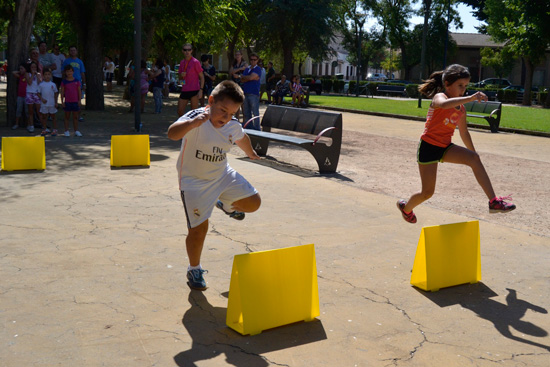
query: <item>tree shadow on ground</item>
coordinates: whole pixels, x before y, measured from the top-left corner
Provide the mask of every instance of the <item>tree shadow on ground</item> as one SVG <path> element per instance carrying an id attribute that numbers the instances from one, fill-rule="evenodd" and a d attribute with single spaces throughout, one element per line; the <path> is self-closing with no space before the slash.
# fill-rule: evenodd
<path id="1" fill-rule="evenodd" d="M 498 295 L 484 284 L 480 283 L 459 286 L 442 289 L 437 292 L 426 292 L 415 288 L 426 297 L 441 307 L 446 307 L 457 304 L 476 313 L 479 317 L 491 322 L 500 334 L 509 339 L 544 349 L 550 352 L 550 346 L 535 342 L 512 334 L 512 328 L 525 335 L 542 338 L 548 336 L 548 332 L 542 328 L 530 322 L 522 320 L 528 310 L 545 314 L 549 313 L 546 309 L 524 300 L 518 299 L 516 290 L 507 288 L 506 304 L 490 299 Z"/>
<path id="2" fill-rule="evenodd" d="M 227 309 L 222 307 L 214 307 L 208 301 L 204 293 L 199 291 L 190 291 L 188 298 L 191 307 L 184 314 L 182 322 L 192 340 L 191 348 L 174 356 L 175 363 L 181 367 L 196 366 L 196 362 L 214 358 L 225 354 L 226 363 L 234 366 L 245 367 L 264 367 L 274 363 L 260 354 L 290 348 L 327 339 L 324 328 L 319 320 L 297 323 L 269 330 L 253 336 L 242 336 L 226 326 L 226 319 Z"/>

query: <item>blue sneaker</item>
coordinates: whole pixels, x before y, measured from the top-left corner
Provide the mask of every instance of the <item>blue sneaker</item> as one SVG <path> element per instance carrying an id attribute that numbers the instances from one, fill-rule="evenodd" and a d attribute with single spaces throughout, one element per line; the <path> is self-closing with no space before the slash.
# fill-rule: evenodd
<path id="1" fill-rule="evenodd" d="M 231 218 L 238 220 L 243 220 L 245 217 L 245 213 L 236 211 L 230 212 L 228 212 L 224 209 L 223 204 L 222 202 L 218 200 L 216 204 L 216 207 L 223 211 L 226 214 Z"/>
<path id="2" fill-rule="evenodd" d="M 191 269 L 193 270 L 188 270 L 187 275 L 188 281 L 187 283 L 190 288 L 203 291 L 207 289 L 206 283 L 203 277 L 203 273 L 207 273 L 208 271 L 207 270 L 199 269 Z"/>

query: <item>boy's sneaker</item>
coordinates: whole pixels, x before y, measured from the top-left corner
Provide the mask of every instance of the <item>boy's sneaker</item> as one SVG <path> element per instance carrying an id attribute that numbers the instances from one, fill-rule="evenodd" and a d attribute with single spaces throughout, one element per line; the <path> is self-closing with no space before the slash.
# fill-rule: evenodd
<path id="1" fill-rule="evenodd" d="M 188 270 L 187 275 L 188 282 L 187 283 L 190 288 L 203 291 L 207 289 L 206 283 L 204 279 L 203 274 L 208 272 L 207 270 L 199 269 L 190 269 L 192 270 Z"/>
<path id="2" fill-rule="evenodd" d="M 58 135 L 58 131 L 55 129 L 53 129 L 51 133 L 51 136 L 57 136 Z"/>
<path id="3" fill-rule="evenodd" d="M 34 132 L 34 126 L 32 125 L 31 125 L 27 126 L 28 133 L 29 132 L 31 133 Z"/>
<path id="4" fill-rule="evenodd" d="M 223 204 L 222 202 L 218 200 L 216 204 L 216 207 L 223 211 L 226 214 L 230 217 L 237 220 L 243 220 L 245 217 L 245 213 L 236 211 L 230 212 L 228 212 L 224 209 Z"/>
<path id="5" fill-rule="evenodd" d="M 42 130 L 41 135 L 41 136 L 45 136 L 50 132 L 46 129 L 43 129 L 45 130 Z"/>
<path id="6" fill-rule="evenodd" d="M 14 124 L 12 127 L 12 130 L 15 130 L 19 128 L 19 125 L 18 124 Z"/>
<path id="7" fill-rule="evenodd" d="M 505 213 L 513 210 L 517 207 L 516 206 L 515 204 L 508 203 L 504 200 L 512 200 L 511 196 L 507 196 L 505 197 L 496 197 L 489 201 L 489 209 L 490 213 Z"/>
<path id="8" fill-rule="evenodd" d="M 78 131 L 75 131 L 74 135 L 78 137 L 82 137 L 82 133 L 81 135 L 80 131 L 76 130 Z"/>
<path id="9" fill-rule="evenodd" d="M 397 202 L 397 206 L 401 213 L 405 221 L 406 221 L 413 224 L 417 222 L 417 219 L 413 211 L 412 211 L 407 214 L 404 210 L 404 208 L 407 203 L 406 201 L 401 199 Z"/>
<path id="10" fill-rule="evenodd" d="M 70 137 L 70 132 L 71 131 L 67 130 L 64 132 L 64 136 L 66 137 Z"/>

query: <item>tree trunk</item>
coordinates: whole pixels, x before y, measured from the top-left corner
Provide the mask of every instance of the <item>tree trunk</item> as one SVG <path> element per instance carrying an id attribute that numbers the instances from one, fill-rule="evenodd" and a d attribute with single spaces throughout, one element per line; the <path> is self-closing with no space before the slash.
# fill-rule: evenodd
<path id="1" fill-rule="evenodd" d="M 11 72 L 19 69 L 19 64 L 27 61 L 29 56 L 28 49 L 38 0 L 22 0 L 16 2 L 15 11 L 10 21 L 8 28 L 8 66 L 7 79 L 8 83 L 7 88 L 7 124 L 10 125 L 15 123 L 17 92 L 18 84 Z"/>
<path id="2" fill-rule="evenodd" d="M 103 68 L 104 60 L 102 45 L 102 28 L 106 10 L 105 0 L 100 0 L 92 2 L 89 6 L 81 1 L 73 0 L 67 0 L 66 3 L 74 26 L 77 31 L 80 40 L 84 40 L 84 45 L 80 48 L 86 71 L 86 91 L 85 95 L 86 105 L 86 110 L 104 110 Z"/>
<path id="3" fill-rule="evenodd" d="M 525 57 L 524 56 L 524 60 L 526 68 L 526 77 L 524 89 L 524 93 L 523 98 L 522 105 L 526 106 L 530 106 L 531 104 L 531 96 L 532 82 L 534 71 L 534 66 L 532 62 L 529 58 Z"/>

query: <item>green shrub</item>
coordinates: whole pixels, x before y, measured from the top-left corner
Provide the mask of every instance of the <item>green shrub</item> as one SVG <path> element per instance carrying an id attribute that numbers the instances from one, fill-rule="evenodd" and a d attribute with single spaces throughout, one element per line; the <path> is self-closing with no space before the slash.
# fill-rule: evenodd
<path id="1" fill-rule="evenodd" d="M 357 82 L 356 80 L 350 80 L 349 84 L 348 93 L 351 94 L 355 94 L 355 89 Z"/>
<path id="2" fill-rule="evenodd" d="M 420 93 L 418 90 L 418 84 L 409 84 L 407 85 L 406 86 L 406 92 L 409 98 L 418 98 L 420 94 Z"/>
<path id="3" fill-rule="evenodd" d="M 333 80 L 333 89 L 335 93 L 342 93 L 346 82 L 345 80 L 338 79 L 334 79 L 336 80 Z"/>
<path id="4" fill-rule="evenodd" d="M 333 84 L 333 80 L 328 78 L 323 78 L 322 80 L 321 78 L 322 84 L 322 88 L 325 93 L 330 93 L 332 89 Z"/>
<path id="5" fill-rule="evenodd" d="M 544 105 L 547 104 L 548 97 L 549 93 L 548 91 L 542 91 L 538 93 L 538 102 L 540 105 Z"/>

